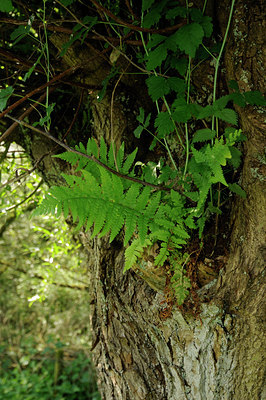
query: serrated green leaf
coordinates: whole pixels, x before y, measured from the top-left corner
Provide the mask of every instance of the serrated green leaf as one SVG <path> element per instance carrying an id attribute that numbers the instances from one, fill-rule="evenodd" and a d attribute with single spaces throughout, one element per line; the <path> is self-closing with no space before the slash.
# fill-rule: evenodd
<path id="1" fill-rule="evenodd" d="M 232 100 L 231 95 L 226 95 L 221 97 L 214 102 L 212 106 L 214 111 L 223 110 L 230 101 Z"/>
<path id="2" fill-rule="evenodd" d="M 149 41 L 147 45 L 147 49 L 150 49 L 156 46 L 162 42 L 167 39 L 167 37 L 159 34 L 153 34 L 152 36 L 151 34 L 151 39 Z"/>
<path id="3" fill-rule="evenodd" d="M 186 83 L 184 79 L 182 79 L 175 77 L 171 77 L 169 78 L 168 78 L 167 82 L 171 90 L 175 91 L 176 93 L 181 94 L 185 93 L 186 89 Z"/>
<path id="4" fill-rule="evenodd" d="M 151 8 L 150 9 L 151 6 L 149 5 L 149 12 L 144 16 L 143 21 L 143 27 L 148 28 L 149 28 L 158 22 L 160 22 L 159 21 L 161 17 L 161 13 L 166 4 L 167 4 L 168 0 L 160 0 L 160 2 L 155 5 Z M 147 5 L 146 3 L 145 8 Z M 149 3 L 150 4 L 150 0 Z"/>
<path id="5" fill-rule="evenodd" d="M 241 160 L 242 154 L 240 150 L 235 147 L 229 147 L 231 154 L 231 159 L 229 160 L 230 164 L 232 164 L 235 169 L 236 169 L 240 166 L 241 162 Z"/>
<path id="6" fill-rule="evenodd" d="M 186 103 L 185 99 L 181 98 L 179 98 L 175 100 L 172 105 L 173 112 L 172 113 L 172 117 L 176 122 L 181 123 L 186 123 L 191 117 L 190 105 Z"/>
<path id="7" fill-rule="evenodd" d="M 144 12 L 150 8 L 151 8 L 151 7 L 155 1 L 156 0 L 142 0 L 142 12 Z"/>
<path id="8" fill-rule="evenodd" d="M 233 102 L 241 107 L 245 107 L 246 103 L 244 96 L 241 93 L 235 92 L 230 94 L 231 97 Z"/>
<path id="9" fill-rule="evenodd" d="M 126 174 L 128 173 L 134 162 L 136 155 L 138 151 L 138 148 L 134 148 L 136 149 L 130 154 L 129 154 L 124 162 L 122 170 L 123 173 Z"/>
<path id="10" fill-rule="evenodd" d="M 228 184 L 229 189 L 233 192 L 239 195 L 240 197 L 245 198 L 246 198 L 246 192 L 236 183 L 232 183 L 234 184 Z"/>
<path id="11" fill-rule="evenodd" d="M 174 129 L 173 121 L 172 121 L 168 112 L 160 112 L 156 118 L 154 125 L 157 127 L 158 131 L 158 138 L 163 138 L 167 135 L 171 133 Z"/>
<path id="12" fill-rule="evenodd" d="M 150 51 L 148 56 L 147 57 L 146 69 L 149 70 L 153 70 L 157 68 L 159 66 L 161 66 L 162 62 L 166 59 L 167 55 L 167 49 L 164 43 L 155 48 L 154 50 Z"/>
<path id="13" fill-rule="evenodd" d="M 194 58 L 197 49 L 202 42 L 202 40 L 204 36 L 204 32 L 202 26 L 197 23 L 192 23 L 187 25 L 183 26 L 177 31 L 176 36 L 177 44 L 179 48 L 191 57 Z"/>
<path id="14" fill-rule="evenodd" d="M 170 92 L 170 89 L 166 78 L 159 76 L 150 76 L 147 80 L 146 78 L 146 83 L 148 88 L 148 92 L 151 97 L 154 102 Z"/>
<path id="15" fill-rule="evenodd" d="M 234 110 L 226 108 L 223 109 L 218 111 L 214 111 L 213 115 L 218 118 L 233 125 L 237 125 L 238 121 L 238 117 L 236 112 Z"/>
<path id="16" fill-rule="evenodd" d="M 207 141 L 215 138 L 216 132 L 213 130 L 207 128 L 205 129 L 201 129 L 196 131 L 192 139 L 192 143 L 201 142 Z"/>
<path id="17" fill-rule="evenodd" d="M 188 60 L 185 58 L 177 58 L 176 56 L 172 56 L 170 59 L 170 65 L 171 67 L 176 69 L 181 76 L 185 76 L 185 75 L 187 71 L 188 64 Z"/>
<path id="18" fill-rule="evenodd" d="M 179 17 L 186 18 L 187 14 L 187 10 L 186 7 L 184 7 L 178 6 L 174 8 L 167 11 L 166 16 L 167 19 L 174 19 L 179 16 Z"/>
<path id="19" fill-rule="evenodd" d="M 212 19 L 208 16 L 204 16 L 200 10 L 195 8 L 194 8 L 190 10 L 190 14 L 193 21 L 198 22 L 202 27 L 204 31 L 204 33 L 206 37 L 210 37 L 212 33 L 213 29 Z"/>
<path id="20" fill-rule="evenodd" d="M 253 105 L 262 106 L 266 106 L 266 101 L 261 92 L 257 91 L 251 91 L 247 92 L 244 92 L 243 94 L 247 103 Z"/>

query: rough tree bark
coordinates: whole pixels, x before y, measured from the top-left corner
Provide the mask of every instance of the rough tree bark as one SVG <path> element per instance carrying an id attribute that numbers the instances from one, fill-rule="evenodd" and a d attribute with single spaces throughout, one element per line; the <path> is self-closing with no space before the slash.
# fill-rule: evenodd
<path id="1" fill-rule="evenodd" d="M 263 315 L 265 311 L 263 272 L 264 255 L 265 199 L 263 188 L 263 175 L 265 168 L 263 161 L 263 115 L 260 108 L 251 107 L 238 110 L 241 128 L 248 137 L 244 150 L 245 158 L 240 183 L 247 193 L 247 200 L 236 199 L 231 216 L 232 231 L 230 252 L 227 263 L 217 278 L 199 290 L 199 297 L 202 302 L 200 319 L 174 308 L 171 316 L 165 320 L 160 318 L 161 303 L 164 299 L 164 294 L 154 290 L 134 272 L 123 273 L 123 249 L 119 239 L 111 246 L 106 238 L 91 240 L 88 234 L 81 232 L 80 237 L 88 253 L 91 276 L 91 324 L 93 332 L 93 355 L 99 378 L 99 385 L 103 400 L 214 400 L 260 400 L 266 397 L 263 387 Z M 241 88 L 247 90 L 263 90 L 263 36 L 265 19 L 263 15 L 263 0 L 236 2 L 234 16 L 225 56 L 226 80 L 235 79 Z M 119 93 L 126 82 L 122 82 L 117 92 L 114 108 L 114 122 L 113 137 L 118 141 L 126 138 L 132 127 L 126 107 L 119 102 Z M 103 134 L 110 139 L 110 94 L 103 103 L 98 104 L 95 97 L 91 99 L 97 137 Z M 225 29 L 230 2 L 221 0 L 216 7 L 216 17 L 223 34 Z M 83 78 L 86 83 L 102 80 L 104 73 L 101 60 L 94 60 L 93 71 L 97 70 L 98 78 L 92 72 Z M 71 67 L 77 61 L 77 53 L 64 60 Z M 62 45 L 62 38 L 57 35 L 54 40 L 55 47 Z"/>

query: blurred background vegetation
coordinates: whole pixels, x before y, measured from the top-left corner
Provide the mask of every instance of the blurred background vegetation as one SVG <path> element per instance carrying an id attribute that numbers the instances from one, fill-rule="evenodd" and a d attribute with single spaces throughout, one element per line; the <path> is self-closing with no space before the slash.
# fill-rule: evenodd
<path id="1" fill-rule="evenodd" d="M 0 301 L 0 398 L 13 400 L 84 399 L 100 400 L 100 396 L 97 390 L 96 379 L 90 356 L 91 341 L 89 327 L 89 309 L 88 276 L 85 256 L 80 250 L 80 243 L 63 219 L 48 217 L 31 217 L 31 213 L 45 189 L 45 183 L 35 172 L 23 149 L 13 144 L 0 148 Z"/>

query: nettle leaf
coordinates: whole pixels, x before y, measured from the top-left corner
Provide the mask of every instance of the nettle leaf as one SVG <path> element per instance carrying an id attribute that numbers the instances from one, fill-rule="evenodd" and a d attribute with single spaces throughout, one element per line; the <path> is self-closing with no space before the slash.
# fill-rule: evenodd
<path id="1" fill-rule="evenodd" d="M 251 91 L 243 93 L 243 97 L 244 96 L 247 103 L 253 105 L 261 106 L 265 106 L 266 105 L 266 101 L 261 92 L 257 91 Z"/>
<path id="2" fill-rule="evenodd" d="M 1 0 L 0 5 L 0 12 L 11 12 L 13 10 L 13 6 L 11 0 Z"/>
<path id="3" fill-rule="evenodd" d="M 205 129 L 201 129 L 196 131 L 193 137 L 192 142 L 192 143 L 201 142 L 207 141 L 215 138 L 216 132 L 213 130 L 207 128 Z"/>
<path id="4" fill-rule="evenodd" d="M 175 35 L 177 43 L 179 48 L 191 57 L 194 58 L 197 49 L 202 42 L 202 40 L 204 36 L 204 31 L 201 25 L 197 23 L 191 23 L 180 28 Z"/>
<path id="5" fill-rule="evenodd" d="M 239 92 L 235 92 L 230 94 L 231 98 L 234 103 L 241 107 L 245 107 L 246 103 L 244 96 L 240 93 Z"/>
<path id="6" fill-rule="evenodd" d="M 212 114 L 216 117 L 220 118 L 220 119 L 233 125 L 237 125 L 238 121 L 238 117 L 236 112 L 234 110 L 226 108 L 223 109 L 218 111 L 216 111 Z"/>
<path id="7" fill-rule="evenodd" d="M 185 99 L 183 98 L 179 98 L 174 101 L 172 105 L 172 111 L 173 109 L 172 117 L 176 122 L 181 123 L 185 123 L 191 118 L 191 114 L 190 105 L 186 103 Z"/>
<path id="8" fill-rule="evenodd" d="M 8 86 L 8 87 L 4 89 L 0 89 L 0 110 L 1 112 L 6 108 L 7 102 L 10 97 L 14 91 L 13 87 L 12 86 Z"/>
<path id="9" fill-rule="evenodd" d="M 161 65 L 164 60 L 166 59 L 167 55 L 167 49 L 164 43 L 160 45 L 154 50 L 150 51 L 149 55 L 147 56 L 148 60 L 146 64 L 146 68 L 149 70 L 152 70 L 156 68 Z"/>
<path id="10" fill-rule="evenodd" d="M 174 129 L 173 121 L 172 121 L 168 112 L 160 112 L 157 117 L 154 124 L 158 129 L 158 137 L 161 138 L 162 138 L 171 133 Z"/>
<path id="11" fill-rule="evenodd" d="M 216 100 L 213 104 L 213 108 L 216 112 L 216 110 L 220 110 L 224 109 L 231 100 L 232 100 L 231 95 L 225 95 Z"/>
<path id="12" fill-rule="evenodd" d="M 213 112 L 213 107 L 210 105 L 209 105 L 205 107 L 198 106 L 197 117 L 197 119 L 204 119 L 212 116 L 214 111 Z"/>
<path id="13" fill-rule="evenodd" d="M 167 79 L 161 76 L 154 76 L 154 75 L 145 80 L 148 87 L 148 92 L 151 97 L 153 101 L 155 101 L 162 97 L 170 92 L 170 88 L 167 82 Z"/>

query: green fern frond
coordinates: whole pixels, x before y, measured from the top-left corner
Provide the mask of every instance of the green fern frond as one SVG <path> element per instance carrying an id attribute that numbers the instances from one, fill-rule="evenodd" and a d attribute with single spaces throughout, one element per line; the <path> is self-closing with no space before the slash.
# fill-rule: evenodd
<path id="1" fill-rule="evenodd" d="M 125 272 L 131 268 L 137 261 L 140 258 L 143 251 L 145 247 L 149 246 L 153 243 L 147 238 L 144 242 L 145 243 L 141 243 L 141 239 L 137 238 L 126 248 L 125 253 L 125 264 L 123 272 L 124 271 Z"/>

